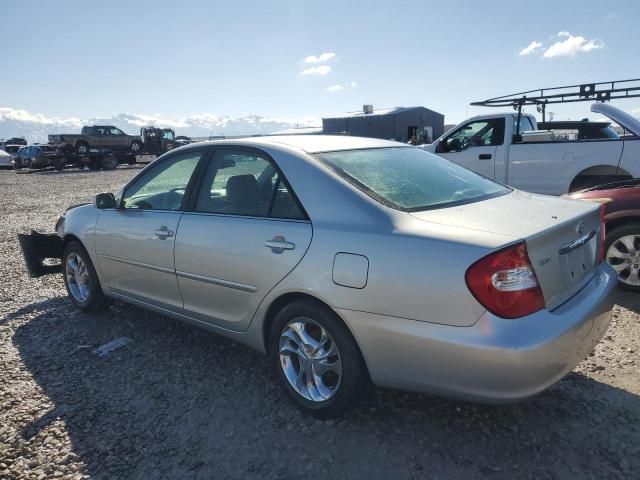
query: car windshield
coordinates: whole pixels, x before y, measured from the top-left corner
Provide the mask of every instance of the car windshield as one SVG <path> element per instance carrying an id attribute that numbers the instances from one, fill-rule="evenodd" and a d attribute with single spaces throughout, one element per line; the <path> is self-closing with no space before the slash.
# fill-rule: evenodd
<path id="1" fill-rule="evenodd" d="M 384 148 L 340 151 L 317 154 L 318 158 L 342 177 L 373 198 L 383 204 L 402 211 L 416 211 L 442 208 L 484 200 L 509 193 L 511 189 L 495 182 L 442 158 L 413 147 Z"/>

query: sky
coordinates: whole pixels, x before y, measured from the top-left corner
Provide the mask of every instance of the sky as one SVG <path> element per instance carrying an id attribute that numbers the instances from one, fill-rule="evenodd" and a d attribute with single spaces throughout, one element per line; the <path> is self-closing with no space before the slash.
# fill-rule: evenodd
<path id="1" fill-rule="evenodd" d="M 0 106 L 49 116 L 87 118 L 127 112 L 178 118 L 205 113 L 236 116 L 255 114 L 294 121 L 316 121 L 330 114 L 360 110 L 365 103 L 377 108 L 423 105 L 446 115 L 445 123 L 455 123 L 482 111 L 468 102 L 541 87 L 640 77 L 640 27 L 640 1 L 620 0 L 615 2 L 539 0 L 528 2 L 498 1 L 304 1 L 230 1 L 174 0 L 89 2 L 82 0 L 3 0 L 0 54 L 5 71 L 0 77 Z M 588 116 L 588 104 L 553 107 L 557 119 Z M 640 99 L 618 101 L 623 109 L 640 113 Z"/>

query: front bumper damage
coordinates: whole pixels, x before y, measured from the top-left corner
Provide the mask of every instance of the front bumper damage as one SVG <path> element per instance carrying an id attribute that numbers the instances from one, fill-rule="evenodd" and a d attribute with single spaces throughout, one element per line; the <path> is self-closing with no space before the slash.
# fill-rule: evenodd
<path id="1" fill-rule="evenodd" d="M 55 261 L 61 259 L 64 245 L 62 240 L 56 233 L 44 234 L 33 231 L 29 234 L 18 234 L 18 238 L 22 251 L 28 273 L 31 278 L 35 278 L 46 275 L 61 272 L 62 268 L 61 263 L 51 263 L 51 259 Z"/>

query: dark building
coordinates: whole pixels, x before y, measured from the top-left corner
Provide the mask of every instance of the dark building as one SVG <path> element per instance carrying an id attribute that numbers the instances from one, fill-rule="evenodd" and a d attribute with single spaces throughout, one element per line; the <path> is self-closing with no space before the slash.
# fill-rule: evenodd
<path id="1" fill-rule="evenodd" d="M 323 118 L 323 134 L 340 134 L 387 139 L 394 139 L 401 142 L 408 142 L 414 134 L 421 138 L 425 142 L 429 143 L 444 133 L 444 115 L 423 107 L 399 107 L 375 111 L 371 105 L 365 105 L 362 111 L 350 113 L 328 118 Z"/>

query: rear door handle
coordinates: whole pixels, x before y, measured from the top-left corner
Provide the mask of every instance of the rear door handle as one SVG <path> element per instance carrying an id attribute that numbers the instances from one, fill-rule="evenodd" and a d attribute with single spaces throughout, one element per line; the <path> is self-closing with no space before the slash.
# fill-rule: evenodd
<path id="1" fill-rule="evenodd" d="M 488 160 L 492 159 L 492 155 L 490 154 L 480 154 L 478 158 L 481 160 Z"/>
<path id="2" fill-rule="evenodd" d="M 265 247 L 270 248 L 273 253 L 281 253 L 285 250 L 292 250 L 295 248 L 295 244 L 291 242 L 286 241 L 285 237 L 281 236 L 274 236 L 273 239 L 269 240 L 264 243 Z"/>
<path id="3" fill-rule="evenodd" d="M 167 226 L 163 226 L 158 229 L 158 230 L 154 231 L 154 234 L 161 239 L 166 239 L 166 238 L 174 236 L 175 233 L 171 230 L 169 230 Z"/>

